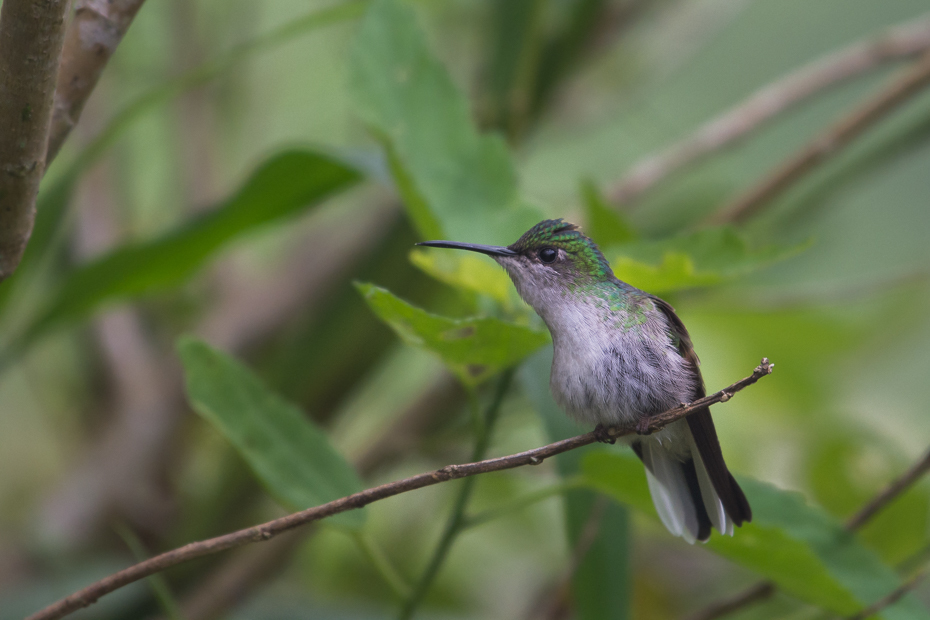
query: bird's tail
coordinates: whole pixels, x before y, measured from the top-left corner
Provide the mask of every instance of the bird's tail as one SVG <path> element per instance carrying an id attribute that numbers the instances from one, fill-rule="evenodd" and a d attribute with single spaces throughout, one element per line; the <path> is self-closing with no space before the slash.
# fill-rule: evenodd
<path id="1" fill-rule="evenodd" d="M 645 465 L 647 480 L 656 509 L 662 522 L 673 535 L 680 536 L 691 544 L 696 540 L 705 541 L 710 537 L 711 527 L 732 536 L 734 527 L 751 520 L 751 511 L 744 494 L 724 464 L 711 422 L 710 431 L 713 435 L 713 442 L 707 442 L 707 436 L 696 438 L 691 425 L 679 420 L 675 443 L 686 441 L 687 447 L 664 444 L 656 437 L 645 437 L 633 443 L 634 450 Z"/>

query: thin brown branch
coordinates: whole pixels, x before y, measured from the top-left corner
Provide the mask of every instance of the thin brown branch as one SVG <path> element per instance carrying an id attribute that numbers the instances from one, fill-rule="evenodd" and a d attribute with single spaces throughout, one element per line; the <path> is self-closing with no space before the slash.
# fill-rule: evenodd
<path id="1" fill-rule="evenodd" d="M 714 223 L 744 221 L 758 211 L 762 206 L 775 198 L 801 178 L 838 152 L 850 142 L 921 91 L 930 84 L 930 52 L 925 52 L 923 56 L 903 74 L 875 95 L 856 108 L 814 139 L 796 154 L 792 156 L 759 183 L 728 204 L 709 220 Z"/>
<path id="2" fill-rule="evenodd" d="M 851 517 L 847 521 L 844 526 L 847 531 L 854 532 L 860 529 L 930 470 L 930 450 L 924 457 L 886 487 Z M 715 620 L 753 604 L 767 599 L 775 593 L 776 585 L 769 581 L 760 581 L 737 595 L 711 605 L 690 617 L 689 620 Z"/>
<path id="3" fill-rule="evenodd" d="M 690 616 L 688 620 L 715 620 L 753 604 L 770 598 L 776 592 L 776 585 L 769 581 L 761 581 L 733 596 L 714 603 L 695 614 Z"/>
<path id="4" fill-rule="evenodd" d="M 465 464 L 453 465 L 368 489 L 342 498 L 255 526 L 210 539 L 195 542 L 151 558 L 107 577 L 65 598 L 30 616 L 27 620 L 56 620 L 93 603 L 102 596 L 135 581 L 188 561 L 251 543 L 269 540 L 282 533 L 336 514 L 360 508 L 374 502 L 400 494 L 451 480 L 524 466 L 541 464 L 547 458 L 594 443 L 598 440 L 594 431 L 516 454 Z M 684 404 L 653 417 L 649 426 L 650 432 L 655 432 L 698 409 L 729 400 L 734 394 L 772 372 L 773 366 L 766 357 L 752 374 L 722 390 L 689 404 Z M 609 435 L 614 438 L 635 433 L 635 427 L 617 427 L 608 430 Z"/>
<path id="5" fill-rule="evenodd" d="M 736 143 L 742 138 L 763 126 L 769 121 L 803 101 L 890 62 L 913 57 L 930 48 L 930 17 L 924 16 L 889 29 L 879 36 L 857 42 L 820 58 L 762 87 L 744 100 L 703 124 L 696 131 L 677 143 L 640 161 L 606 193 L 614 204 L 629 204 L 662 180 L 676 172 Z"/>
<path id="6" fill-rule="evenodd" d="M 918 585 L 927 577 L 927 571 L 921 571 L 885 597 L 874 603 L 853 616 L 848 620 L 864 620 L 874 615 L 888 607 L 894 604 Z"/>
<path id="7" fill-rule="evenodd" d="M 54 159 L 72 129 L 76 125 L 84 106 L 109 60 L 124 36 L 144 0 L 76 0 L 74 16 L 65 35 L 61 64 L 58 71 L 51 125 L 48 136 L 46 165 Z"/>
<path id="8" fill-rule="evenodd" d="M 10 276 L 18 266 L 32 230 L 35 216 L 35 201 L 40 181 L 45 168 L 46 149 L 56 75 L 61 51 L 68 0 L 5 0 L 0 7 L 0 215 L 0 282 Z"/>
<path id="9" fill-rule="evenodd" d="M 855 531 L 859 529 L 895 499 L 899 496 L 930 470 L 930 450 L 926 455 L 906 472 L 887 486 L 884 490 L 877 495 L 846 522 L 846 528 L 851 531 Z"/>
<path id="10" fill-rule="evenodd" d="M 313 528 L 303 528 L 291 534 L 283 535 L 264 545 L 246 547 L 228 562 L 208 576 L 182 603 L 182 617 L 188 620 L 209 620 L 219 616 L 247 598 L 250 593 L 265 583 L 286 565 L 290 556 L 295 553 L 306 536 L 311 533 Z M 463 401 L 465 397 L 463 388 L 450 374 L 443 372 L 389 427 L 379 434 L 377 439 L 351 460 L 355 468 L 363 479 L 369 478 L 374 471 L 414 449 L 428 427 L 440 417 L 441 412 L 448 411 L 449 405 Z"/>

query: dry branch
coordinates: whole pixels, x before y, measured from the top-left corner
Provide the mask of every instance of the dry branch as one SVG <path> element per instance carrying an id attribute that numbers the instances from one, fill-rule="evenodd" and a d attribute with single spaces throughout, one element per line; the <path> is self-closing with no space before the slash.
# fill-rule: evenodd
<path id="1" fill-rule="evenodd" d="M 68 0 L 5 0 L 0 9 L 0 218 L 0 282 L 10 276 L 19 264 L 34 223 L 36 194 L 45 168 L 46 148 L 56 75 L 61 51 Z"/>
<path id="2" fill-rule="evenodd" d="M 855 531 L 859 529 L 896 498 L 930 470 L 930 450 L 926 455 L 906 472 L 890 484 L 863 507 L 846 522 L 846 528 L 851 531 Z"/>
<path id="3" fill-rule="evenodd" d="M 733 596 L 714 603 L 688 618 L 688 620 L 715 620 L 758 602 L 769 598 L 776 592 L 776 585 L 770 581 L 761 581 Z"/>
<path id="4" fill-rule="evenodd" d="M 73 19 L 66 31 L 55 93 L 53 112 L 47 147 L 46 164 L 54 159 L 68 135 L 77 122 L 85 103 L 96 85 L 103 70 L 125 34 L 144 0 L 77 0 Z"/>
<path id="5" fill-rule="evenodd" d="M 151 558 L 107 577 L 65 598 L 30 616 L 27 620 L 56 620 L 93 603 L 102 596 L 140 579 L 188 561 L 251 543 L 269 540 L 279 534 L 342 512 L 359 508 L 382 499 L 451 480 L 524 466 L 541 464 L 547 458 L 597 442 L 595 432 L 590 432 L 520 453 L 472 463 L 446 466 L 440 469 L 375 487 L 262 524 L 203 541 L 195 542 Z M 729 400 L 734 394 L 772 372 L 774 365 L 764 358 L 751 375 L 711 395 L 656 415 L 651 420 L 649 430 L 654 432 L 698 409 Z M 634 427 L 616 427 L 606 431 L 614 438 L 635 433 Z"/>
<path id="6" fill-rule="evenodd" d="M 927 571 L 922 571 L 911 578 L 885 597 L 874 603 L 853 616 L 849 620 L 864 620 L 874 615 L 895 603 L 921 583 L 927 575 Z"/>
<path id="7" fill-rule="evenodd" d="M 930 17 L 926 16 L 889 29 L 880 36 L 856 43 L 820 58 L 764 86 L 742 101 L 702 125 L 693 133 L 679 142 L 642 160 L 607 192 L 608 199 L 616 204 L 630 203 L 663 179 L 683 168 L 731 145 L 783 112 L 811 97 L 892 61 L 913 57 L 930 48 Z"/>
<path id="8" fill-rule="evenodd" d="M 857 531 L 889 504 L 898 497 L 930 470 L 930 450 L 924 457 L 886 487 L 845 522 L 845 530 L 852 532 Z M 775 593 L 776 585 L 770 581 L 760 581 L 734 596 L 713 604 L 688 618 L 691 620 L 715 620 L 753 604 L 767 599 Z M 907 592 L 906 588 L 893 600 L 884 605 L 890 605 Z M 902 588 L 909 586 L 907 582 Z"/>
<path id="9" fill-rule="evenodd" d="M 758 211 L 761 206 L 773 199 L 821 163 L 838 152 L 851 141 L 930 84 L 930 51 L 926 53 L 905 73 L 860 106 L 844 116 L 831 127 L 815 138 L 799 152 L 792 156 L 768 176 L 727 205 L 710 219 L 714 223 L 743 221 Z"/>
<path id="10" fill-rule="evenodd" d="M 255 589 L 261 586 L 283 568 L 312 528 L 304 528 L 291 534 L 279 536 L 265 545 L 247 547 L 209 575 L 181 604 L 181 616 L 187 620 L 204 620 L 216 618 L 247 598 Z M 363 479 L 370 477 L 375 470 L 412 450 L 426 430 L 450 404 L 464 400 L 465 395 L 461 386 L 450 374 L 443 372 L 431 386 L 413 403 L 374 441 L 350 460 Z"/>

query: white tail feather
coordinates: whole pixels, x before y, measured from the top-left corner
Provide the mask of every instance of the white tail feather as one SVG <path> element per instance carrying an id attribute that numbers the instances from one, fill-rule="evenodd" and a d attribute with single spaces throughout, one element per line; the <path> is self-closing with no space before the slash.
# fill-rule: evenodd
<path id="1" fill-rule="evenodd" d="M 643 460 L 646 470 L 647 480 L 655 507 L 662 522 L 673 535 L 680 536 L 690 544 L 695 542 L 699 529 L 696 511 L 692 501 L 690 491 L 682 469 L 681 461 L 673 454 L 661 445 L 657 440 L 650 438 L 641 442 Z"/>
<path id="2" fill-rule="evenodd" d="M 693 438 L 690 438 L 691 452 L 704 505 L 712 524 L 719 532 L 733 536 L 733 522 L 728 518 L 722 502 L 716 492 Z"/>

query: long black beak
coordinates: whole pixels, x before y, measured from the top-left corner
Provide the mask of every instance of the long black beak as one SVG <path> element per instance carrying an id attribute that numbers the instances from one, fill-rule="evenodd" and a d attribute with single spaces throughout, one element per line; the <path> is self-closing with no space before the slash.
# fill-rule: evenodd
<path id="1" fill-rule="evenodd" d="M 506 247 L 473 244 L 448 241 L 427 241 L 415 244 L 421 246 L 456 249 L 466 250 L 480 253 L 492 256 L 516 256 L 518 253 Z"/>

